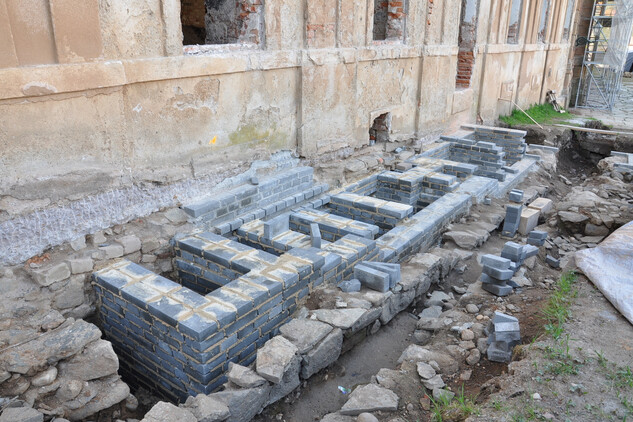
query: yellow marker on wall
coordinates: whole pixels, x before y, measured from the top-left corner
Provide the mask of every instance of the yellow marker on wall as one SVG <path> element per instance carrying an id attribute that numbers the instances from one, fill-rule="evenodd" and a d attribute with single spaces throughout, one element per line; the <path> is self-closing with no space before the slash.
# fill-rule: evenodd
<path id="1" fill-rule="evenodd" d="M 215 144 L 217 140 L 217 135 L 213 137 L 209 143 L 210 144 Z"/>

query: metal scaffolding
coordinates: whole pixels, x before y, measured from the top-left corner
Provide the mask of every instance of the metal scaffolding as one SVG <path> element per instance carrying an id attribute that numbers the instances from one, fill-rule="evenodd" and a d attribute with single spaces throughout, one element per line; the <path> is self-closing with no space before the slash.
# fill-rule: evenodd
<path id="1" fill-rule="evenodd" d="M 612 109 L 621 87 L 621 81 L 633 24 L 633 0 L 595 0 L 590 21 L 589 30 L 586 39 L 578 39 L 577 46 L 579 41 L 585 43 L 585 50 L 576 98 L 575 106 L 579 108 Z"/>

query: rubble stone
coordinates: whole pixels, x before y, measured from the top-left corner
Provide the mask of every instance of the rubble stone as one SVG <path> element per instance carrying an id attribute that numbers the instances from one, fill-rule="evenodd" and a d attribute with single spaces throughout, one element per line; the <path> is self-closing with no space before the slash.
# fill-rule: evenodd
<path id="1" fill-rule="evenodd" d="M 296 346 L 282 336 L 276 336 L 266 342 L 264 346 L 257 351 L 256 366 L 257 373 L 266 379 L 276 384 L 280 383 L 284 374 L 296 356 L 298 350 Z"/>
<path id="2" fill-rule="evenodd" d="M 343 340 L 343 333 L 341 329 L 336 328 L 330 333 L 313 349 L 308 352 L 303 358 L 303 364 L 301 370 L 301 377 L 305 379 L 309 378 L 311 375 L 328 366 L 337 360 L 341 351 Z"/>
<path id="3" fill-rule="evenodd" d="M 270 388 L 269 384 L 260 387 L 236 390 L 227 390 L 215 393 L 209 395 L 212 399 L 216 399 L 223 403 L 229 408 L 230 415 L 226 422 L 239 422 L 250 421 L 261 410 L 269 396 Z"/>
<path id="4" fill-rule="evenodd" d="M 190 412 L 196 418 L 198 422 L 219 422 L 224 421 L 231 415 L 228 407 L 226 404 L 219 400 L 203 394 L 199 394 L 193 398 L 192 396 L 188 397 L 183 407 Z"/>
<path id="5" fill-rule="evenodd" d="M 43 422 L 44 419 L 44 415 L 35 409 L 28 407 L 9 407 L 4 410 L 0 416 L 0 422 Z"/>
<path id="6" fill-rule="evenodd" d="M 197 418 L 188 410 L 178 407 L 170 403 L 162 402 L 158 402 L 144 417 L 141 422 L 171 422 L 175 421 L 184 422 L 198 422 Z"/>
<path id="7" fill-rule="evenodd" d="M 229 370 L 227 374 L 228 380 L 241 387 L 246 388 L 251 388 L 266 384 L 266 380 L 258 375 L 252 369 L 230 362 L 229 365 Z"/>
<path id="8" fill-rule="evenodd" d="M 320 341 L 331 332 L 333 328 L 331 325 L 318 321 L 307 319 L 293 319 L 288 323 L 280 327 L 280 334 L 296 346 L 299 354 L 305 354 L 311 349 Z"/>
<path id="9" fill-rule="evenodd" d="M 390 390 L 379 386 L 375 384 L 369 384 L 357 387 L 350 395 L 350 397 L 339 412 L 344 415 L 358 415 L 365 412 L 384 411 L 393 411 L 397 410 L 398 402 L 398 396 Z"/>

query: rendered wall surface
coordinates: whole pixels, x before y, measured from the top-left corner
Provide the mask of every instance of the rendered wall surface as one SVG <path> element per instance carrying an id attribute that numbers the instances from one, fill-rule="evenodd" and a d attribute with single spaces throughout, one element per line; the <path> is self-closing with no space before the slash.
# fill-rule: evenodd
<path id="1" fill-rule="evenodd" d="M 523 0 L 518 44 L 506 44 L 511 0 L 479 0 L 472 42 L 473 63 L 469 89 L 456 90 L 461 0 L 430 2 L 405 2 L 404 10 L 397 10 L 400 35 L 373 41 L 374 2 L 330 0 L 319 2 L 268 1 L 247 3 L 264 19 L 257 43 L 183 47 L 180 15 L 181 3 L 177 0 L 145 0 L 131 3 L 120 0 L 94 0 L 83 2 L 79 10 L 63 0 L 47 1 L 3 2 L 0 8 L 0 140 L 3 153 L 0 159 L 0 222 L 10 222 L 38 211 L 74 203 L 92 195 L 150 184 L 161 185 L 204 178 L 221 178 L 239 173 L 251 160 L 266 159 L 279 150 L 290 150 L 310 159 L 343 148 L 359 148 L 369 143 L 369 130 L 377 116 L 391 113 L 390 140 L 403 141 L 481 118 L 488 123 L 512 109 L 511 100 L 524 107 L 542 100 L 548 88 L 564 92 L 569 42 L 561 40 L 567 0 L 551 1 L 546 43 L 537 43 L 539 0 Z M 186 24 L 195 21 L 188 2 Z"/>

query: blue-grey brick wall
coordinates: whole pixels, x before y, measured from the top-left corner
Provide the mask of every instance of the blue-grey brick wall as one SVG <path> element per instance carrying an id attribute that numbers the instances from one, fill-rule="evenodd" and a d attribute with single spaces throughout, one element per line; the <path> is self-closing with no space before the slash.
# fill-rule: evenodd
<path id="1" fill-rule="evenodd" d="M 295 249 L 274 260 L 264 267 L 258 267 L 205 295 L 157 275 L 132 262 L 124 260 L 94 273 L 95 290 L 97 294 L 101 327 L 116 349 L 123 369 L 133 374 L 139 383 L 160 392 L 171 400 L 184 400 L 188 395 L 207 394 L 219 388 L 225 381 L 229 361 L 247 365 L 255 359 L 257 347 L 276 334 L 280 325 L 288 321 L 301 299 L 323 282 L 322 270 L 327 259 L 316 251 Z M 238 259 L 231 259 L 230 264 L 236 263 Z M 228 257 L 221 253 L 222 260 Z"/>

